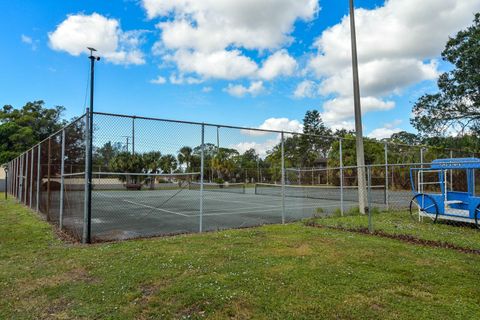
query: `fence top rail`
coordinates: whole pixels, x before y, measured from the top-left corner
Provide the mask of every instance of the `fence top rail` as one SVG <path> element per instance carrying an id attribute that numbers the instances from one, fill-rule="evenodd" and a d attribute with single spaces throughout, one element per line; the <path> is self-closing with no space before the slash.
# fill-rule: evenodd
<path id="1" fill-rule="evenodd" d="M 310 134 L 306 134 L 301 132 L 284 131 L 268 129 L 264 129 L 247 127 L 219 124 L 210 123 L 179 120 L 166 119 L 164 118 L 148 117 L 132 115 L 119 114 L 102 112 L 93 112 L 93 114 L 116 117 L 147 120 L 167 122 L 174 123 L 179 123 L 195 125 L 203 125 L 213 127 L 242 130 L 275 133 L 282 133 L 290 135 L 309 135 L 307 136 L 322 138 L 334 140 L 348 140 L 355 141 L 355 138 L 342 137 L 338 136 L 326 136 Z M 424 145 L 411 145 L 399 143 L 388 141 L 378 141 L 378 143 L 383 144 L 416 148 L 427 148 L 432 146 Z"/>
<path id="2" fill-rule="evenodd" d="M 163 122 L 178 123 L 195 125 L 202 126 L 202 125 L 212 127 L 231 129 L 236 129 L 250 131 L 266 132 L 275 133 L 281 133 L 295 135 L 304 135 L 304 133 L 298 132 L 286 131 L 282 131 L 269 129 L 265 129 L 245 127 L 229 125 L 221 124 L 217 124 L 202 122 L 186 121 L 180 120 L 176 120 L 161 118 L 149 117 L 119 114 L 100 112 L 94 112 L 94 114 L 107 116 L 127 118 L 146 120 L 158 121 Z M 315 136 L 321 138 L 338 139 L 340 138 L 332 136 L 328 136 L 310 135 Z"/>
<path id="3" fill-rule="evenodd" d="M 451 162 L 434 162 L 412 163 L 400 163 L 376 164 L 361 166 L 345 166 L 341 167 L 339 166 L 335 167 L 315 168 L 302 168 L 304 169 L 296 168 L 286 168 L 285 171 L 304 172 L 321 171 L 353 169 L 364 167 L 362 168 L 383 168 L 388 167 L 423 166 L 428 166 L 446 164 L 450 165 L 456 162 L 449 161 Z M 478 162 L 467 162 L 463 161 L 458 163 L 463 165 L 474 164 L 478 164 Z M 451 168 L 445 168 L 448 169 L 467 169 L 462 167 L 453 167 Z M 427 167 L 422 168 L 416 168 L 419 169 L 430 169 Z"/>

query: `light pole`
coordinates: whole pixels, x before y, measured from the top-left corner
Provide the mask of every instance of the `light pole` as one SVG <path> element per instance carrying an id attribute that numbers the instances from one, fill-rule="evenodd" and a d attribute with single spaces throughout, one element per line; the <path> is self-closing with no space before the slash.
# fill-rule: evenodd
<path id="1" fill-rule="evenodd" d="M 356 139 L 356 150 L 357 164 L 359 208 L 361 213 L 365 215 L 366 200 L 366 196 L 365 165 L 364 151 L 361 107 L 358 63 L 357 50 L 354 8 L 354 0 L 350 0 L 350 17 L 351 39 L 352 61 L 353 76 L 354 102 L 355 121 Z"/>
<path id="2" fill-rule="evenodd" d="M 89 118 L 89 126 L 87 129 L 89 133 L 87 142 L 88 146 L 87 155 L 87 166 L 86 170 L 87 174 L 87 184 L 88 188 L 87 193 L 87 227 L 86 242 L 89 243 L 91 242 L 91 235 L 92 193 L 92 175 L 93 157 L 92 153 L 93 147 L 93 133 L 94 91 L 94 73 L 95 61 L 99 61 L 101 57 L 94 56 L 93 53 L 97 51 L 96 49 L 90 47 L 86 48 L 91 52 L 89 57 L 90 61 L 90 104 L 88 116 Z"/>

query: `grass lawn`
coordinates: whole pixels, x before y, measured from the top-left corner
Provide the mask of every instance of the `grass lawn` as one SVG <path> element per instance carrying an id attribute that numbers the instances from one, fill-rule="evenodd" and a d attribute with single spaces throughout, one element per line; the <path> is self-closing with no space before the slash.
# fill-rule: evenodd
<path id="1" fill-rule="evenodd" d="M 409 212 L 384 212 L 372 214 L 372 226 L 374 231 L 380 231 L 387 234 L 396 235 L 408 235 L 419 239 L 439 242 L 453 245 L 459 247 L 476 250 L 480 250 L 480 230 L 473 225 L 467 224 L 453 223 L 449 224 L 443 221 L 434 224 L 430 219 L 426 218 L 421 222 L 411 217 Z M 355 230 L 364 229 L 368 228 L 368 216 L 354 213 L 343 217 L 335 216 L 312 219 L 308 222 L 314 225 L 333 227 Z"/>
<path id="2" fill-rule="evenodd" d="M 9 201 L 0 200 L 0 319 L 54 319 L 87 318 L 128 319 L 197 318 L 220 319 L 226 318 L 285 319 L 319 318 L 330 319 L 478 319 L 480 312 L 480 255 L 467 254 L 448 249 L 433 248 L 410 244 L 396 240 L 329 229 L 308 227 L 300 223 L 229 231 L 85 246 L 65 243 L 58 239 L 49 225 L 24 208 Z"/>

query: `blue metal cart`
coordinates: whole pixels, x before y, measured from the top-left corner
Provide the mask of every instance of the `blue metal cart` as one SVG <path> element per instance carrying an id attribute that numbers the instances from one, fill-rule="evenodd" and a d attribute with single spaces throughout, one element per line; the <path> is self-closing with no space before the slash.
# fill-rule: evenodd
<path id="1" fill-rule="evenodd" d="M 410 168 L 410 176 L 412 189 L 414 196 L 410 203 L 410 213 L 412 218 L 420 220 L 424 218 L 428 218 L 435 222 L 439 220 L 447 220 L 468 223 L 473 223 L 480 229 L 480 196 L 476 196 L 475 170 L 480 169 L 480 159 L 476 158 L 459 158 L 455 159 L 438 159 L 432 162 L 429 168 Z"/>

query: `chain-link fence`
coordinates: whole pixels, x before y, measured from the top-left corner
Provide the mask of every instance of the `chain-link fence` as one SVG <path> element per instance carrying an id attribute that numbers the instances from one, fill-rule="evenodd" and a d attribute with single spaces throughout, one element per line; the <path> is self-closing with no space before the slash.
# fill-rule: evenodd
<path id="1" fill-rule="evenodd" d="M 86 146 L 85 129 L 85 115 L 84 115 L 13 160 L 5 166 L 7 174 L 7 192 L 23 204 L 40 213 L 46 220 L 62 229 L 77 239 L 82 239 L 84 208 L 85 174 L 85 150 Z"/>
<path id="2" fill-rule="evenodd" d="M 283 223 L 315 217 L 325 222 L 341 224 L 350 221 L 363 228 L 374 227 L 378 212 L 389 212 L 380 217 L 411 217 L 411 204 L 417 215 L 430 203 L 411 199 L 418 194 L 446 194 L 447 198 L 439 205 L 470 212 L 462 223 L 475 225 L 476 199 L 475 181 L 480 181 L 478 170 L 463 174 L 461 170 L 443 169 L 445 177 L 428 170 L 433 160 L 441 158 L 465 157 L 460 151 L 395 144 L 365 139 L 366 167 L 356 167 L 355 138 L 310 135 L 300 133 L 158 119 L 101 113 L 94 113 L 92 125 L 85 115 L 7 164 L 8 174 L 7 191 L 22 203 L 42 213 L 47 220 L 83 242 L 102 241 L 247 227 L 273 223 Z M 473 199 L 463 198 L 465 203 L 453 203 L 454 191 L 466 193 Z M 434 188 L 435 178 L 449 185 L 445 190 L 440 183 Z M 363 177 L 367 183 L 366 189 L 359 186 L 359 177 Z M 438 215 L 447 212 L 443 206 Z M 432 216 L 425 213 L 420 220 Z"/>

